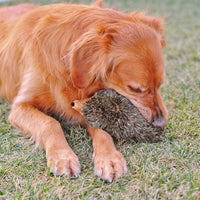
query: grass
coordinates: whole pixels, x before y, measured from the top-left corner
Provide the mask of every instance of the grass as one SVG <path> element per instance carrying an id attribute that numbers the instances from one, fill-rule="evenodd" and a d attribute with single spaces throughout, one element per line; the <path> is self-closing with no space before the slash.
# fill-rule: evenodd
<path id="1" fill-rule="evenodd" d="M 200 101 L 200 51 L 199 47 L 200 41 L 200 0 L 167 0 L 163 1 L 157 0 L 126 0 L 122 1 L 106 0 L 106 6 L 113 6 L 121 10 L 126 12 L 134 10 L 145 10 L 152 14 L 157 14 L 165 18 L 167 46 L 164 51 L 167 75 L 167 79 L 162 89 L 162 94 L 169 111 L 169 118 L 167 128 L 161 142 L 154 144 L 136 144 L 132 142 L 127 142 L 120 146 L 119 149 L 125 157 L 128 163 L 129 171 L 124 177 L 120 178 L 117 182 L 109 183 L 105 183 L 93 175 L 92 156 L 92 145 L 91 140 L 85 130 L 79 126 L 66 128 L 65 133 L 70 145 L 79 157 L 82 167 L 82 171 L 79 178 L 54 177 L 50 175 L 46 166 L 46 162 L 45 153 L 41 150 L 35 148 L 27 138 L 21 137 L 19 133 L 8 123 L 7 118 L 10 109 L 10 105 L 5 101 L 0 98 L 0 199 L 139 199 L 188 199 L 195 200 L 200 199 Z M 42 4 L 58 2 L 59 1 L 35 0 L 34 3 L 38 3 Z M 76 2 L 89 3 L 89 0 L 81 0 Z M 0 5 L 5 5 L 12 4 L 8 2 Z M 25 2 L 32 2 L 34 1 L 28 0 Z M 26 1 L 20 0 L 17 3 Z"/>

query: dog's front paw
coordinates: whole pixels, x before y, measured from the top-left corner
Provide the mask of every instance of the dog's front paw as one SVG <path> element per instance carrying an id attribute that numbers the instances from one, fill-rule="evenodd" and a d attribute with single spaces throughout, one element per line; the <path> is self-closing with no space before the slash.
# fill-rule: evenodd
<path id="1" fill-rule="evenodd" d="M 94 171 L 97 176 L 107 181 L 111 182 L 116 179 L 123 175 L 126 171 L 127 173 L 127 167 L 126 162 L 124 158 L 120 152 L 116 150 L 112 151 L 114 152 L 100 153 L 94 153 L 93 157 L 94 161 Z"/>
<path id="2" fill-rule="evenodd" d="M 70 177 L 74 176 L 76 177 L 79 175 L 80 171 L 80 166 L 78 158 L 75 154 L 71 149 L 55 149 L 51 148 L 53 149 L 49 149 L 46 154 L 47 160 L 47 164 L 49 168 L 50 166 L 50 172 L 56 175 L 67 175 L 65 176 Z"/>

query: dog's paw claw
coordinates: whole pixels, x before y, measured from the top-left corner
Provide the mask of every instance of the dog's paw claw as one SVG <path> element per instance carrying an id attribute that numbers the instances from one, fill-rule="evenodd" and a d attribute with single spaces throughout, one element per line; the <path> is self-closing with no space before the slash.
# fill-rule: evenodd
<path id="1" fill-rule="evenodd" d="M 121 153 L 117 151 L 115 151 L 109 154 L 95 154 L 94 161 L 94 169 L 95 175 L 106 181 L 111 182 L 122 176 L 122 175 L 128 171 L 127 167 L 126 162 Z"/>
<path id="2" fill-rule="evenodd" d="M 71 149 L 71 151 L 67 150 L 55 150 L 55 151 L 47 153 L 47 164 L 50 169 L 50 173 L 55 174 L 53 175 L 58 175 L 60 176 L 65 175 L 69 178 L 74 176 L 77 177 L 80 173 L 80 166 L 78 158 L 74 153 Z"/>

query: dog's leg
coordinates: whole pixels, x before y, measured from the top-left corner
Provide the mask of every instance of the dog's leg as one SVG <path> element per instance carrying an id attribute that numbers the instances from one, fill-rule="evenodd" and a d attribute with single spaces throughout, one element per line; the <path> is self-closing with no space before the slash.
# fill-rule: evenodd
<path id="1" fill-rule="evenodd" d="M 112 137 L 107 133 L 104 131 L 99 129 L 95 129 L 88 127 L 87 126 L 88 131 L 90 134 L 92 138 L 93 142 L 94 154 L 93 152 L 94 170 L 96 175 L 110 182 L 115 179 L 119 177 L 124 173 L 127 171 L 126 161 L 120 152 L 116 150 Z"/>
<path id="2" fill-rule="evenodd" d="M 11 112 L 9 116 L 9 121 L 15 126 L 21 129 L 25 133 L 29 136 L 33 138 L 36 142 L 38 144 L 46 150 L 47 163 L 50 168 L 52 173 L 59 175 L 66 175 L 69 177 L 73 176 L 77 176 L 80 172 L 80 167 L 79 162 L 77 157 L 69 146 L 65 138 L 61 127 L 58 121 L 41 112 L 37 109 L 31 105 L 27 103 L 17 103 L 12 106 Z"/>

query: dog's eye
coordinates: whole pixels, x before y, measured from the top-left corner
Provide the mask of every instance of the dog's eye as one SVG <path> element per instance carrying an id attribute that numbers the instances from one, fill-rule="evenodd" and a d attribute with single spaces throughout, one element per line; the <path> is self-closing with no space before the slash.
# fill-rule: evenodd
<path id="1" fill-rule="evenodd" d="M 141 89 L 137 88 L 133 88 L 132 86 L 128 85 L 128 89 L 132 92 L 142 93 Z"/>

